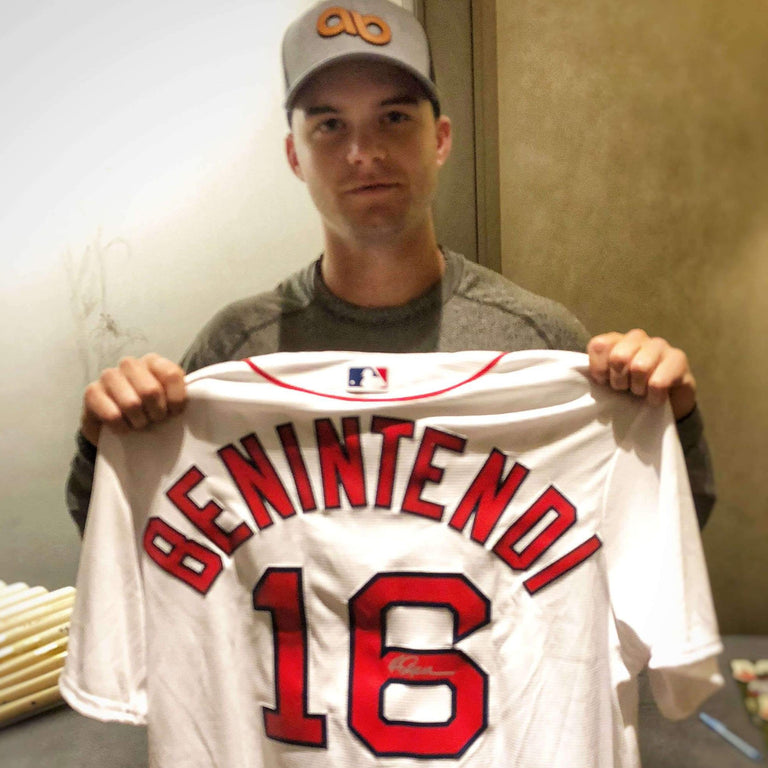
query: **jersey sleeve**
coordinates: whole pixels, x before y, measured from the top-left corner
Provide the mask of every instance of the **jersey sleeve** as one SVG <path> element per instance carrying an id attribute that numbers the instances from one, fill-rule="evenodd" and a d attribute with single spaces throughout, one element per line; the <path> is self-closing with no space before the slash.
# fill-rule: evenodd
<path id="1" fill-rule="evenodd" d="M 71 461 L 69 474 L 67 478 L 65 492 L 66 504 L 71 517 L 77 526 L 81 538 L 84 531 L 92 486 L 95 462 L 97 453 L 96 447 L 90 444 L 79 431 L 76 436 L 77 449 Z"/>
<path id="2" fill-rule="evenodd" d="M 101 720 L 143 725 L 146 721 L 146 665 L 144 600 L 137 539 L 125 488 L 125 454 L 119 438 L 108 429 L 104 429 L 100 440 L 91 503 L 93 514 L 89 515 L 86 525 L 76 583 L 76 599 L 71 620 L 68 656 L 60 681 L 60 690 L 66 701 L 81 714 Z"/>
<path id="3" fill-rule="evenodd" d="M 646 666 L 657 705 L 664 715 L 675 720 L 689 715 L 724 683 L 718 670 L 717 655 L 722 651 L 701 540 L 683 455 L 670 409 L 639 405 L 636 416 L 624 430 L 619 426 L 618 445 L 604 501 L 604 524 L 608 533 L 605 548 L 610 592 L 622 658 L 633 675 Z"/>

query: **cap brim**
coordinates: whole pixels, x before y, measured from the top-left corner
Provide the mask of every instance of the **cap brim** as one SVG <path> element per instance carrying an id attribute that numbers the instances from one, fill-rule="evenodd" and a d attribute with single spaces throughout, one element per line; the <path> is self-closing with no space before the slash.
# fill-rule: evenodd
<path id="1" fill-rule="evenodd" d="M 319 62 L 298 77 L 291 88 L 286 94 L 284 104 L 285 109 L 289 112 L 293 110 L 296 98 L 304 86 L 308 84 L 311 79 L 330 66 L 340 62 L 371 61 L 386 63 L 412 76 L 425 92 L 425 97 L 439 108 L 439 99 L 434 83 L 412 67 L 405 64 L 399 59 L 393 58 L 384 54 L 376 53 L 345 52 L 325 59 Z"/>

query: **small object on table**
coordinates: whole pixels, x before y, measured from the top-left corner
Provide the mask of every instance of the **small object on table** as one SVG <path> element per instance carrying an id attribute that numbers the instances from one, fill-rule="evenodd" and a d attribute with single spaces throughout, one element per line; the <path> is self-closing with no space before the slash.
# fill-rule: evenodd
<path id="1" fill-rule="evenodd" d="M 753 760 L 758 761 L 762 759 L 762 755 L 758 750 L 735 734 L 720 721 L 704 712 L 700 712 L 699 717 L 707 726 L 746 756 Z"/>

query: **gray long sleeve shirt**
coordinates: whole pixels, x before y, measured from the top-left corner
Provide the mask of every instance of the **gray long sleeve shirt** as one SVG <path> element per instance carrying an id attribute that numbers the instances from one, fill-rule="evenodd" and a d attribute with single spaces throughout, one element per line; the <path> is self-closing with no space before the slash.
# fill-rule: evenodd
<path id="1" fill-rule="evenodd" d="M 331 294 L 321 278 L 318 260 L 286 279 L 272 291 L 239 301 L 224 308 L 202 329 L 182 359 L 182 366 L 188 372 L 214 363 L 280 351 L 336 350 L 394 352 L 446 352 L 476 349 L 507 351 L 534 349 L 585 351 L 589 333 L 563 305 L 529 292 L 499 275 L 444 249 L 446 267 L 442 280 L 422 296 L 400 307 L 366 308 L 350 304 Z M 714 503 L 713 475 L 699 411 L 695 411 L 677 424 L 700 525 L 704 526 Z M 96 450 L 80 435 L 67 486 L 67 501 L 71 516 L 83 532 L 91 490 Z"/>

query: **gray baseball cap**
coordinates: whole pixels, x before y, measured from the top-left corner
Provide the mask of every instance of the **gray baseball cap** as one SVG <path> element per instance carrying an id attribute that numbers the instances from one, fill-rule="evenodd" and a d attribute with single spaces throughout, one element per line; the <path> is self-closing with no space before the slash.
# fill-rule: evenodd
<path id="1" fill-rule="evenodd" d="M 420 83 L 438 114 L 440 110 L 428 40 L 425 31 L 413 14 L 389 0 L 321 0 L 298 18 L 287 29 L 283 38 L 282 53 L 285 81 L 285 108 L 290 115 L 297 92 L 319 70 L 331 64 L 348 59 L 366 59 L 387 62 L 408 72 Z"/>

